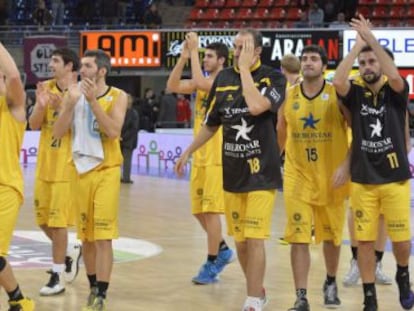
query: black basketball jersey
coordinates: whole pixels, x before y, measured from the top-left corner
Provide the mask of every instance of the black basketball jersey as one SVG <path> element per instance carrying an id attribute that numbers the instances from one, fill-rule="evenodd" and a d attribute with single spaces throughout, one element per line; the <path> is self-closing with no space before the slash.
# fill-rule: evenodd
<path id="1" fill-rule="evenodd" d="M 275 189 L 281 186 L 281 181 L 279 155 L 276 136 L 276 112 L 284 100 L 285 94 L 286 80 L 284 76 L 270 67 L 261 65 L 260 61 L 252 70 L 252 77 L 261 94 L 269 99 L 271 103 L 271 109 L 256 116 L 252 116 L 242 94 L 240 75 L 236 68 L 228 68 L 221 71 L 217 76 L 207 101 L 211 104 L 206 123 L 210 126 L 223 125 L 223 142 L 222 147 L 223 169 L 223 189 L 230 192 L 247 192 L 257 190 Z"/>
<path id="2" fill-rule="evenodd" d="M 385 81 L 378 94 L 375 94 L 366 87 L 362 79 L 357 79 L 351 82 L 351 87 L 348 94 L 344 97 L 344 103 L 352 113 L 352 147 L 351 170 L 351 178 L 353 182 L 369 184 L 380 184 L 400 181 L 408 179 L 411 177 L 406 147 L 405 132 L 405 127 L 406 107 L 408 99 L 408 85 L 406 84 L 403 92 L 399 93 L 395 92 L 390 86 L 385 77 Z"/>

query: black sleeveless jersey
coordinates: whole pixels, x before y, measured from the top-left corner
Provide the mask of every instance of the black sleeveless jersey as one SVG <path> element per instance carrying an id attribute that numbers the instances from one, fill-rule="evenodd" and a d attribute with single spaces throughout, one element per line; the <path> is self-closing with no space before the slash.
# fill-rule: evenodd
<path id="1" fill-rule="evenodd" d="M 236 68 L 228 68 L 221 71 L 216 78 L 208 98 L 210 109 L 205 123 L 210 126 L 217 126 L 222 125 L 223 129 L 222 160 L 223 166 L 223 189 L 230 192 L 246 192 L 260 190 L 274 189 L 281 186 L 280 162 L 276 136 L 276 112 L 284 100 L 285 94 L 286 80 L 284 76 L 272 68 L 258 63 L 251 72 L 254 81 L 261 94 L 269 99 L 271 103 L 271 109 L 256 116 L 252 116 L 242 94 L 241 79 Z"/>
<path id="2" fill-rule="evenodd" d="M 351 170 L 351 178 L 353 182 L 369 184 L 381 184 L 406 180 L 411 178 L 406 148 L 405 131 L 405 127 L 406 107 L 408 99 L 408 85 L 406 84 L 403 92 L 399 93 L 395 92 L 386 80 L 377 95 L 369 90 L 361 79 L 351 81 L 351 87 L 348 94 L 343 99 L 345 105 L 351 111 L 352 117 L 352 147 Z"/>

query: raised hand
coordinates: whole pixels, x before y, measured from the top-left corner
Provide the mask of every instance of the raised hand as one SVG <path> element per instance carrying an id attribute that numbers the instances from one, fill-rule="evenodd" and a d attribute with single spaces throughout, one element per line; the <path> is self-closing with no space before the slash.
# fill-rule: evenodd
<path id="1" fill-rule="evenodd" d="M 85 97 L 89 103 L 93 102 L 96 98 L 98 94 L 97 95 L 98 89 L 95 80 L 88 78 L 86 78 L 81 81 L 81 90 Z"/>
<path id="2" fill-rule="evenodd" d="M 197 33 L 193 32 L 188 32 L 185 37 L 186 39 L 187 45 L 190 51 L 198 51 L 199 43 L 198 37 Z"/>
<path id="3" fill-rule="evenodd" d="M 257 56 L 255 56 L 255 51 L 254 42 L 253 38 L 248 37 L 244 40 L 243 45 L 238 60 L 238 67 L 241 68 L 245 68 L 249 69 L 250 67 L 254 65 L 257 60 Z"/>
<path id="4" fill-rule="evenodd" d="M 366 42 L 369 45 L 372 40 L 377 40 L 372 32 L 371 27 L 372 26 L 369 20 L 364 18 L 361 14 L 359 14 L 359 18 L 353 18 L 350 23 L 351 27 L 358 33 L 362 40 Z"/>
<path id="5" fill-rule="evenodd" d="M 80 87 L 78 84 L 73 84 L 71 85 L 70 85 L 66 94 L 67 102 L 69 105 L 74 106 L 76 105 L 78 101 L 82 94 Z"/>
<path id="6" fill-rule="evenodd" d="M 47 89 L 42 82 L 38 82 L 36 85 L 36 93 L 35 91 L 36 98 L 36 102 L 38 106 L 44 109 L 45 108 L 46 108 L 49 101 L 49 93 L 47 90 Z"/>

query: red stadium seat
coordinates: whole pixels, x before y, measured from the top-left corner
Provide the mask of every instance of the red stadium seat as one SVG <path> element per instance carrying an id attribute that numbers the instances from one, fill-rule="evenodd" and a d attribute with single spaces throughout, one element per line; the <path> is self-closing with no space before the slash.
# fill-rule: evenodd
<path id="1" fill-rule="evenodd" d="M 379 5 L 390 5 L 390 1 L 388 0 L 376 0 L 376 4 Z"/>
<path id="2" fill-rule="evenodd" d="M 219 8 L 220 8 L 224 7 L 226 3 L 225 0 L 212 0 L 210 7 Z"/>
<path id="3" fill-rule="evenodd" d="M 286 19 L 291 20 L 298 20 L 300 19 L 301 11 L 302 13 L 301 9 L 297 8 L 292 8 L 292 7 L 287 10 Z"/>
<path id="4" fill-rule="evenodd" d="M 241 5 L 241 0 L 228 0 L 226 3 L 226 7 L 231 8 L 239 8 Z"/>
<path id="5" fill-rule="evenodd" d="M 405 16 L 405 8 L 397 6 L 396 7 L 392 7 L 389 11 L 389 17 L 394 18 L 400 18 L 404 16 Z"/>
<path id="6" fill-rule="evenodd" d="M 364 16 L 364 17 L 368 17 L 372 15 L 371 14 L 372 9 L 368 7 L 364 6 L 360 6 L 362 7 L 358 7 L 357 12 L 357 14 L 360 14 Z"/>
<path id="7" fill-rule="evenodd" d="M 270 14 L 268 9 L 263 7 L 258 7 L 253 13 L 253 19 L 258 20 L 265 20 L 270 18 Z"/>
<path id="8" fill-rule="evenodd" d="M 256 29 L 264 28 L 264 22 L 261 20 L 254 20 L 249 22 L 249 27 Z"/>
<path id="9" fill-rule="evenodd" d="M 243 0 L 241 6 L 244 7 L 253 8 L 257 6 L 258 4 L 258 0 Z"/>
<path id="10" fill-rule="evenodd" d="M 210 0 L 196 0 L 195 7 L 198 8 L 206 8 L 210 6 Z"/>
<path id="11" fill-rule="evenodd" d="M 203 18 L 201 17 L 205 14 L 203 10 L 204 9 L 193 8 L 190 13 L 190 15 L 189 19 L 192 21 L 196 21 Z"/>
<path id="12" fill-rule="evenodd" d="M 405 0 L 393 0 L 393 5 L 397 5 L 402 6 L 406 5 L 407 1 Z"/>
<path id="13" fill-rule="evenodd" d="M 232 24 L 232 28 L 236 28 L 238 29 L 242 28 L 246 28 L 248 25 L 246 21 L 242 20 L 234 20 Z"/>
<path id="14" fill-rule="evenodd" d="M 235 19 L 235 10 L 232 8 L 227 8 L 222 10 L 218 17 L 218 19 L 223 20 L 230 20 Z"/>
<path id="15" fill-rule="evenodd" d="M 214 8 L 210 8 L 212 9 L 207 9 L 207 11 L 198 19 L 205 20 L 213 20 L 217 18 L 219 13 L 219 10 Z"/>
<path id="16" fill-rule="evenodd" d="M 398 19 L 389 19 L 387 22 L 387 26 L 394 27 L 401 27 L 402 25 L 402 20 Z"/>
<path id="17" fill-rule="evenodd" d="M 253 17 L 253 13 L 251 8 L 242 8 L 238 10 L 236 15 L 238 20 L 239 19 L 246 20 L 254 18 Z"/>
<path id="18" fill-rule="evenodd" d="M 376 19 L 379 18 L 387 18 L 388 16 L 388 10 L 383 6 L 378 6 L 380 7 L 376 7 L 373 9 L 371 17 Z"/>
<path id="19" fill-rule="evenodd" d="M 260 0 L 258 4 L 258 7 L 262 7 L 269 8 L 273 7 L 274 1 L 275 0 Z"/>

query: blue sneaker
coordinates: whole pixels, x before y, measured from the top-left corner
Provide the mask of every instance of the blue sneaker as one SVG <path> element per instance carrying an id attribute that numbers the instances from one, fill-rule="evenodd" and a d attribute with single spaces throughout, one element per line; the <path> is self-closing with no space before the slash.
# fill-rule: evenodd
<path id="1" fill-rule="evenodd" d="M 218 272 L 219 274 L 224 268 L 224 267 L 236 259 L 235 254 L 233 250 L 231 249 L 225 249 L 227 250 L 223 250 L 219 251 L 217 258 L 215 262 L 215 265 Z"/>
<path id="2" fill-rule="evenodd" d="M 410 310 L 413 308 L 414 304 L 414 294 L 412 290 L 411 291 L 411 287 L 409 279 L 409 275 L 408 273 L 404 273 L 404 274 L 396 276 L 396 280 L 399 288 L 399 298 L 401 306 L 406 310 Z"/>
<path id="3" fill-rule="evenodd" d="M 198 275 L 192 278 L 192 282 L 196 284 L 201 285 L 216 283 L 218 280 L 218 272 L 215 264 L 209 261 L 207 261 L 200 269 Z"/>

